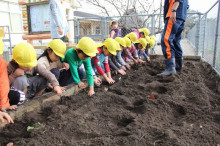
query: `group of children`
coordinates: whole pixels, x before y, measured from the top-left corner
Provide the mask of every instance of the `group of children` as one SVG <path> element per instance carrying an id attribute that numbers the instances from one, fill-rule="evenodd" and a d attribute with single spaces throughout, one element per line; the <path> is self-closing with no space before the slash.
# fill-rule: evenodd
<path id="1" fill-rule="evenodd" d="M 113 73 L 125 75 L 127 70 L 131 69 L 129 63 L 134 62 L 135 64 L 142 63 L 150 60 L 148 53 L 148 48 L 154 48 L 156 39 L 154 36 L 149 37 L 149 30 L 146 28 L 135 30 L 124 37 L 120 37 L 120 30 L 118 29 L 117 22 L 112 22 L 111 27 L 110 37 L 106 39 L 101 43 L 99 44 L 95 42 L 90 38 L 86 37 L 81 38 L 76 47 L 66 50 L 66 45 L 62 40 L 58 39 L 51 40 L 44 52 L 38 58 L 34 49 L 30 44 L 22 43 L 17 44 L 13 49 L 12 59 L 8 64 L 4 61 L 2 56 L 4 47 L 1 38 L 0 41 L 0 83 L 0 110 L 4 112 L 16 109 L 18 104 L 22 104 L 25 100 L 27 98 L 31 99 L 38 95 L 44 94 L 46 92 L 54 91 L 57 95 L 61 95 L 65 91 L 64 87 L 73 82 L 79 86 L 79 88 L 84 88 L 86 85 L 80 80 L 87 78 L 89 88 L 88 95 L 91 96 L 95 94 L 94 85 L 99 86 L 102 84 L 102 80 L 97 75 L 101 76 L 110 84 L 114 84 L 115 82 L 111 75 Z M 0 112 L 0 120 L 1 122 L 3 117 L 9 121 L 7 122 L 13 122 L 7 114 Z M 146 58 L 146 61 L 141 60 L 142 55 Z"/>

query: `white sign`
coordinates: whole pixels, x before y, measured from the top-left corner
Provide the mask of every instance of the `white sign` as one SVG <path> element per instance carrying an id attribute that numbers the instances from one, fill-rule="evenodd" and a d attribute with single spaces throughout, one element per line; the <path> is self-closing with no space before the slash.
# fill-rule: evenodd
<path id="1" fill-rule="evenodd" d="M 30 10 L 31 28 L 32 32 L 37 32 L 50 31 L 50 19 L 49 4 L 39 4 L 41 5 L 36 5 L 30 6 Z"/>

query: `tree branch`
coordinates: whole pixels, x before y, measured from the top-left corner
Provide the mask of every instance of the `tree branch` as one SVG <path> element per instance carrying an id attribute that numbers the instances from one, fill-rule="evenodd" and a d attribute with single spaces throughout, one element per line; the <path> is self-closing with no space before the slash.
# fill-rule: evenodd
<path id="1" fill-rule="evenodd" d="M 103 9 L 108 16 L 110 16 L 109 12 L 108 11 L 105 6 L 100 5 L 99 1 L 97 0 L 86 0 L 87 2 L 102 9 Z"/>

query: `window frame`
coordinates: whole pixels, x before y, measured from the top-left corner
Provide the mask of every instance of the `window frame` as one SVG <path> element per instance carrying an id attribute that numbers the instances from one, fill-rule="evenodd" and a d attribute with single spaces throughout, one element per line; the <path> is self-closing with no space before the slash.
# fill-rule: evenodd
<path id="1" fill-rule="evenodd" d="M 0 1 L 0 3 L 7 3 L 8 6 L 8 10 L 1 10 L 0 8 L 0 14 L 1 12 L 4 13 L 8 13 L 9 15 L 9 24 L 10 32 L 13 34 L 19 33 L 17 34 L 22 33 L 23 33 L 23 21 L 22 14 L 22 10 L 21 6 L 17 3 L 6 1 Z M 19 18 L 20 16 L 21 24 L 21 30 L 20 31 L 14 30 L 13 29 L 12 25 L 11 16 L 12 14 L 16 14 L 20 15 Z M 9 5 L 18 5 L 20 10 L 20 12 L 12 12 L 11 10 L 11 6 Z"/>

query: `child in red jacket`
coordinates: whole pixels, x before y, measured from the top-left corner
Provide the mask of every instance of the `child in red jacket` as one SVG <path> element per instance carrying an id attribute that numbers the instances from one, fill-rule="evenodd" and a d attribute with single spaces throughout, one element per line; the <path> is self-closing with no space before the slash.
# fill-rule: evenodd
<path id="1" fill-rule="evenodd" d="M 116 51 L 119 50 L 121 50 L 120 46 L 118 42 L 111 38 L 107 38 L 102 44 L 98 45 L 98 52 L 95 57 L 93 57 L 91 61 L 92 61 L 92 66 L 95 72 L 97 72 L 102 76 L 103 76 L 106 81 L 110 84 L 114 84 L 115 81 L 111 78 L 110 68 L 109 67 L 108 60 L 108 56 L 112 55 L 116 55 Z"/>

